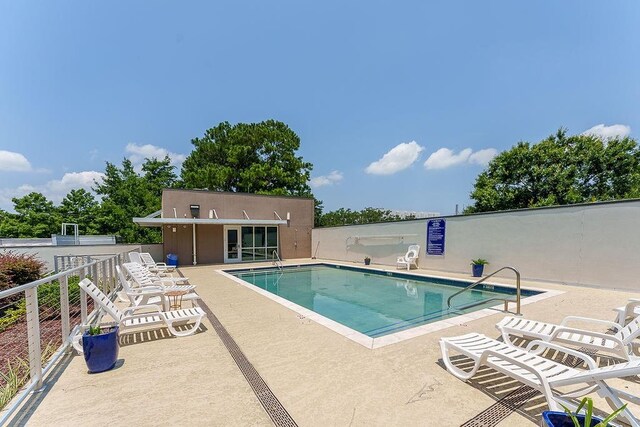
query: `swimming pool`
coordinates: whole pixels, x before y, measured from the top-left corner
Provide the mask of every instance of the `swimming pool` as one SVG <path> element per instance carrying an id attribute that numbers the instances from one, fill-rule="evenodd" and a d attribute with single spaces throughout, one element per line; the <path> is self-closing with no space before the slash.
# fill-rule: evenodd
<path id="1" fill-rule="evenodd" d="M 485 284 L 456 296 L 452 301 L 451 310 L 447 306 L 447 298 L 467 286 L 470 282 L 441 278 L 428 277 L 396 272 L 392 272 L 329 264 L 313 264 L 292 267 L 234 270 L 225 270 L 229 274 L 260 289 L 277 296 L 374 339 L 423 325 L 441 321 L 501 304 L 496 298 L 515 298 L 515 288 Z M 537 295 L 540 291 L 522 289 L 522 298 Z M 481 304 L 467 307 L 477 303 Z"/>

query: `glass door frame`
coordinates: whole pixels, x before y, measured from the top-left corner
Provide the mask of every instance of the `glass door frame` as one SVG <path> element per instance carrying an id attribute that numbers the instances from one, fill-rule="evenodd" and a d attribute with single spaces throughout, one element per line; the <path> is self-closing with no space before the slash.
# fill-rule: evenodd
<path id="1" fill-rule="evenodd" d="M 241 262 L 242 251 L 241 230 L 241 226 L 235 226 L 225 225 L 223 232 L 223 249 L 224 263 L 236 263 Z M 228 230 L 235 230 L 237 233 L 237 250 L 236 248 L 237 258 L 228 258 Z"/>

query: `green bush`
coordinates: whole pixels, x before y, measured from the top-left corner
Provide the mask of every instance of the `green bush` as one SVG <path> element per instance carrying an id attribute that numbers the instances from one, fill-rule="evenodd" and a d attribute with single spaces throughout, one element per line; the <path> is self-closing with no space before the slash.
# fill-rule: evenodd
<path id="1" fill-rule="evenodd" d="M 60 310 L 60 286 L 59 281 L 55 280 L 49 283 L 38 286 L 38 301 L 41 308 L 46 308 L 58 311 Z M 68 292 L 70 304 L 71 305 L 80 300 L 80 288 L 78 284 L 80 280 L 78 276 L 71 276 L 68 280 Z"/>
<path id="2" fill-rule="evenodd" d="M 0 291 L 5 290 L 37 280 L 41 277 L 42 271 L 44 267 L 44 263 L 33 255 L 19 254 L 10 251 L 0 252 Z M 20 300 L 23 295 L 17 294 L 2 300 L 2 305 Z"/>

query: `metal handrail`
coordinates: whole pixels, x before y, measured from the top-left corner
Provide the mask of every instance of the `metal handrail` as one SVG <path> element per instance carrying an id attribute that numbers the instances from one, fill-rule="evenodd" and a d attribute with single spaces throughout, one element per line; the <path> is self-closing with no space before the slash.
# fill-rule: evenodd
<path id="1" fill-rule="evenodd" d="M 520 311 L 521 305 L 521 298 L 520 275 L 519 271 L 513 267 L 509 266 L 505 266 L 484 277 L 465 288 L 457 292 L 450 296 L 447 300 L 447 304 L 449 309 L 451 308 L 451 300 L 456 296 L 469 290 L 482 283 L 491 277 L 504 270 L 510 270 L 514 272 L 516 276 L 516 315 L 521 315 Z M 512 302 L 514 301 L 509 299 L 493 298 L 498 299 L 505 301 L 505 312 L 508 308 L 508 302 Z M 483 301 L 479 304 L 487 302 Z M 476 305 L 475 303 L 470 306 Z M 469 306 L 464 308 L 469 308 Z"/>
<path id="2" fill-rule="evenodd" d="M 279 270 L 282 270 L 283 266 L 282 262 L 276 250 L 275 250 L 272 252 L 272 256 L 273 264 L 277 266 Z"/>

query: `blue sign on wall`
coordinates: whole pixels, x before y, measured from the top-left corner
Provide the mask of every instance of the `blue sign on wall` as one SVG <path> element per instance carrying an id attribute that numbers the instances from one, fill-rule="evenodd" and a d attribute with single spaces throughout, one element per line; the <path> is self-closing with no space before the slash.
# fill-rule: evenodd
<path id="1" fill-rule="evenodd" d="M 427 234 L 426 251 L 427 255 L 445 255 L 445 239 L 446 221 L 443 219 L 433 219 L 427 221 Z"/>

